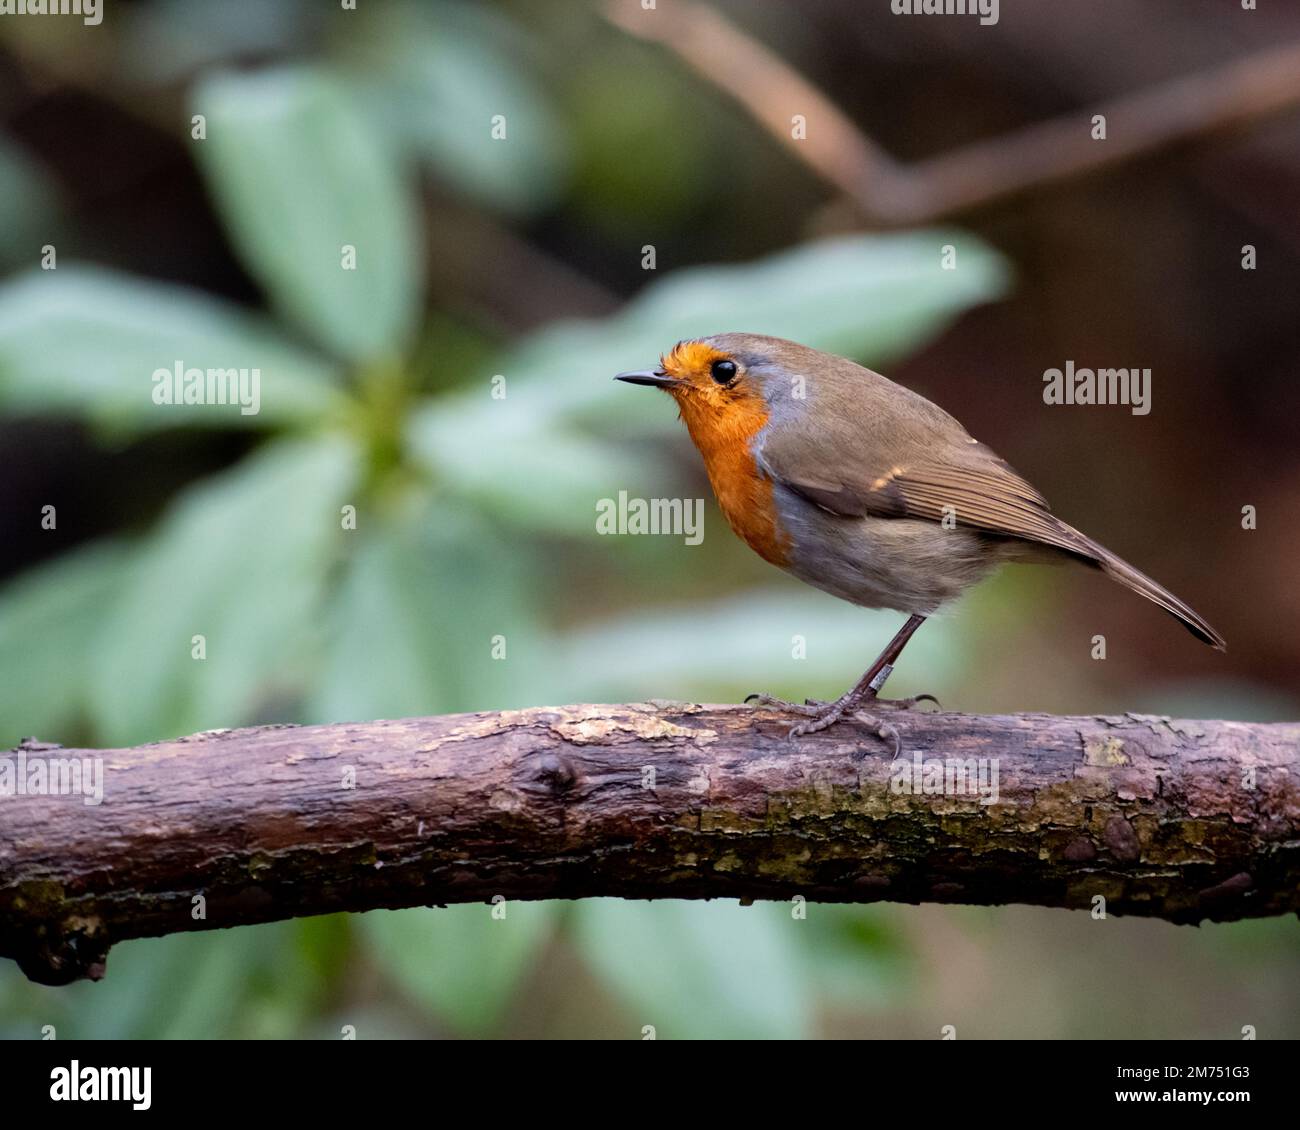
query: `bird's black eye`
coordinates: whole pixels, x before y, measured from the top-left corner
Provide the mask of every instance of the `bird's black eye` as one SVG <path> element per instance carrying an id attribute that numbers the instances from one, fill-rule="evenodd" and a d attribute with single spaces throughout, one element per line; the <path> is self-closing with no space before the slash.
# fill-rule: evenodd
<path id="1" fill-rule="evenodd" d="M 711 366 L 711 375 L 714 381 L 721 385 L 729 384 L 736 377 L 737 369 L 735 363 L 729 360 L 715 360 Z"/>

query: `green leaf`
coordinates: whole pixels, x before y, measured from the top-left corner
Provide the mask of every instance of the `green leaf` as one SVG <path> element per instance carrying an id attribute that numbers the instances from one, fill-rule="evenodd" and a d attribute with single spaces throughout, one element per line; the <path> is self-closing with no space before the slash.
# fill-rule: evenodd
<path id="1" fill-rule="evenodd" d="M 360 931 L 376 960 L 393 981 L 423 1007 L 461 1031 L 478 1035 L 489 1033 L 497 1026 L 552 930 L 554 909 L 551 903 L 512 902 L 504 906 L 505 918 L 494 917 L 495 906 L 464 904 L 434 910 L 421 908 L 369 912 L 361 918 Z"/>
<path id="2" fill-rule="evenodd" d="M 25 735 L 66 742 L 74 736 L 69 727 L 84 710 L 104 606 L 118 590 L 131 561 L 128 550 L 117 544 L 94 544 L 34 569 L 6 585 L 0 598 L 0 748 L 10 748 Z"/>
<path id="3" fill-rule="evenodd" d="M 303 67 L 247 73 L 223 73 L 202 82 L 194 93 L 192 111 L 207 118 L 207 140 L 194 142 L 200 164 L 241 256 L 280 312 L 335 353 L 356 363 L 400 357 L 408 346 L 420 307 L 417 252 L 421 242 L 412 193 L 396 160 L 356 108 L 342 84 L 324 72 Z M 343 269 L 344 246 L 355 248 L 355 269 Z"/>
<path id="4" fill-rule="evenodd" d="M 535 212 L 553 200 L 568 170 L 569 148 L 563 124 L 528 65 L 529 41 L 503 14 L 475 5 L 443 3 L 433 6 L 387 5 L 368 18 L 351 47 L 356 57 L 355 84 L 375 125 L 412 156 L 421 160 L 469 200 L 515 214 Z M 503 118 L 505 137 L 492 137 L 493 117 Z"/>
<path id="5" fill-rule="evenodd" d="M 798 932 L 803 926 L 782 903 L 742 907 L 728 900 L 646 902 L 596 898 L 579 903 L 572 909 L 576 940 L 586 960 L 630 1005 L 631 1038 L 638 1038 L 643 1025 L 652 1025 L 660 1039 L 700 1039 L 805 1038 L 810 1034 L 812 994 L 805 984 L 798 949 Z"/>
<path id="6" fill-rule="evenodd" d="M 514 707 L 535 696 L 533 689 L 548 660 L 529 600 L 528 562 L 469 512 L 418 503 L 406 511 L 361 520 L 350 537 L 356 543 L 342 582 L 330 606 L 324 664 L 306 708 L 308 720 L 331 721 L 410 716 L 449 711 Z"/>
<path id="7" fill-rule="evenodd" d="M 330 364 L 285 342 L 265 320 L 193 290 L 136 278 L 100 268 L 68 265 L 49 272 L 35 271 L 0 285 L 0 407 L 11 413 L 50 413 L 80 417 L 123 433 L 174 427 L 269 427 L 321 417 L 337 403 L 336 371 Z M 155 404 L 155 371 L 173 371 L 178 361 L 184 369 L 259 369 L 259 411 L 245 414 L 239 404 Z"/>
<path id="8" fill-rule="evenodd" d="M 128 584 L 107 610 L 92 690 L 93 715 L 107 741 L 124 744 L 248 722 L 278 697 L 300 692 L 308 657 L 316 647 L 316 625 L 331 563 L 343 543 L 340 509 L 355 486 L 356 460 L 352 447 L 340 439 L 273 443 L 225 474 L 206 481 L 184 493 L 140 552 Z M 205 658 L 193 658 L 193 636 L 204 636 Z"/>
<path id="9" fill-rule="evenodd" d="M 407 431 L 411 454 L 445 484 L 512 523 L 535 528 L 580 535 L 595 530 L 597 499 L 616 496 L 618 490 L 645 476 L 647 463 L 654 465 L 654 456 L 639 455 L 556 422 L 543 431 L 531 412 L 532 398 L 493 400 L 484 392 L 442 396 L 413 414 Z"/>

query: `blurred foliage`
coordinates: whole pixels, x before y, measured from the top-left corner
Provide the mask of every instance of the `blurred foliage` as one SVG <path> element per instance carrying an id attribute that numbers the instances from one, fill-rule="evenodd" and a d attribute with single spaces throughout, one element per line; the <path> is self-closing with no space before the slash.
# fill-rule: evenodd
<path id="1" fill-rule="evenodd" d="M 406 351 L 421 296 L 415 279 L 418 241 L 413 202 L 399 165 L 380 142 L 341 84 L 322 71 L 307 68 L 210 77 L 192 94 L 195 113 L 206 117 L 207 141 L 196 148 L 217 205 L 246 266 L 261 283 L 275 308 L 328 351 L 354 362 L 374 362 Z M 356 263 L 340 270 L 345 247 L 353 250 Z"/>
<path id="2" fill-rule="evenodd" d="M 34 732 L 46 740 L 122 745 L 261 720 L 328 721 L 633 696 L 736 698 L 750 691 L 832 694 L 897 627 L 896 615 L 858 613 L 759 569 L 732 545 L 640 547 L 634 563 L 619 539 L 595 541 L 595 501 L 624 489 L 662 496 L 687 491 L 672 406 L 610 382 L 613 372 L 647 363 L 680 338 L 742 328 L 882 363 L 916 352 L 971 306 L 998 298 L 1010 284 L 1005 261 L 968 232 L 944 230 L 804 240 L 753 261 L 667 269 L 609 317 L 553 320 L 521 335 L 492 334 L 431 303 L 421 284 L 428 235 L 419 186 L 426 175 L 503 223 L 541 214 L 563 201 L 605 233 L 686 218 L 718 189 L 703 121 L 673 84 L 657 85 L 638 109 L 613 98 L 566 110 L 524 30 L 502 12 L 465 5 L 395 6 L 304 60 L 252 70 L 221 65 L 257 44 L 298 48 L 308 19 L 303 5 L 214 7 L 174 2 L 132 6 L 119 47 L 141 81 L 189 81 L 188 112 L 207 116 L 208 138 L 191 150 L 233 252 L 262 293 L 268 313 L 252 313 L 214 295 L 83 262 L 19 274 L 0 285 L 0 410 L 12 419 L 74 419 L 112 452 L 164 431 L 245 430 L 253 450 L 229 468 L 179 490 L 150 526 L 80 547 L 11 581 L 0 594 L 0 743 Z M 594 901 L 579 904 L 415 909 L 135 942 L 116 947 L 103 985 L 41 990 L 0 969 L 0 1035 L 23 1036 L 50 1022 L 65 1036 L 329 1036 L 364 1015 L 363 1034 L 507 1033 L 525 985 L 560 952 L 580 961 L 637 1035 L 798 1037 L 818 1033 L 825 1008 L 891 1002 L 914 962 L 893 915 L 871 908 L 812 907 L 805 922 L 785 906 Z M 58 196 L 33 158 L 0 137 L 0 200 L 32 202 L 0 223 L 0 263 L 31 262 L 33 244 L 57 222 Z M 260 367 L 262 411 L 153 405 L 146 378 L 179 358 L 189 367 Z M 976 617 L 919 635 L 912 659 L 942 686 L 977 662 Z M 508 116 L 510 144 L 485 144 L 486 107 Z M 940 270 L 942 245 L 957 246 L 959 270 Z M 343 245 L 356 247 L 357 270 L 339 270 Z M 495 635 L 508 640 L 507 662 L 490 658 Z M 195 634 L 206 636 L 206 660 L 189 658 Z M 668 145 L 654 123 L 681 120 Z M 807 660 L 791 657 L 793 636 L 807 639 Z M 340 522 L 343 507 L 356 507 L 355 531 Z"/>
<path id="3" fill-rule="evenodd" d="M 370 913 L 359 919 L 360 932 L 399 989 L 462 1035 L 493 1035 L 541 946 L 550 938 L 557 907 L 548 903 L 519 903 L 490 911 L 481 906 L 461 905 L 430 911 L 419 909 Z M 505 917 L 495 916 L 504 909 Z"/>
<path id="4" fill-rule="evenodd" d="M 56 226 L 60 193 L 54 180 L 27 152 L 0 134 L 0 200 L 21 200 L 24 207 L 7 209 L 0 230 L 0 268 L 10 268 L 30 261 L 31 249 L 49 236 Z"/>
<path id="5" fill-rule="evenodd" d="M 122 442 L 144 430 L 179 426 L 273 428 L 324 416 L 334 404 L 335 364 L 304 351 L 276 333 L 272 325 L 212 297 L 86 265 L 64 265 L 53 272 L 35 271 L 9 280 L 0 287 L 0 409 L 13 415 L 58 414 L 84 419 Z M 212 412 L 209 406 L 175 404 L 162 408 L 141 392 L 141 375 L 172 366 L 178 357 L 191 368 L 261 368 L 265 393 L 259 413 Z"/>
<path id="6" fill-rule="evenodd" d="M 472 4 L 448 3 L 434 6 L 392 6 L 370 21 L 344 45 L 341 63 L 377 125 L 397 151 L 430 169 L 474 204 L 516 216 L 536 213 L 554 200 L 567 175 L 569 143 L 564 122 L 537 78 L 528 34 L 499 13 Z M 507 120 L 509 144 L 484 144 L 485 106 Z"/>

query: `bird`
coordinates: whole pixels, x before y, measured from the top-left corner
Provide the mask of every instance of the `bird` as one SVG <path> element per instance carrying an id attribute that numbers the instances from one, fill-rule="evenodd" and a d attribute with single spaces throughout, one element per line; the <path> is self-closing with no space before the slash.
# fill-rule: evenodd
<path id="1" fill-rule="evenodd" d="M 618 373 L 614 380 L 661 389 L 672 396 L 703 463 L 721 511 L 732 530 L 765 560 L 820 590 L 858 606 L 906 613 L 908 620 L 854 686 L 833 702 L 790 703 L 761 693 L 746 699 L 803 717 L 788 733 L 793 738 L 815 733 L 847 718 L 856 718 L 901 749 L 896 728 L 866 709 L 874 703 L 911 707 L 933 695 L 886 701 L 878 695 L 905 646 L 924 620 L 1007 562 L 1077 561 L 1096 569 L 1168 611 L 1202 642 L 1225 651 L 1226 641 L 1205 619 L 1167 589 L 1053 514 L 1042 494 L 945 411 L 917 393 L 851 360 L 777 337 L 748 333 L 723 333 L 679 342 L 660 357 L 658 367 Z"/>

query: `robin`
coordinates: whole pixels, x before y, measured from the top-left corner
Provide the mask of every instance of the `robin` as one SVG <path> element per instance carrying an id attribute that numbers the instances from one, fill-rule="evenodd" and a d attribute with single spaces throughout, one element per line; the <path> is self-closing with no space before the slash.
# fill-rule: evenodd
<path id="1" fill-rule="evenodd" d="M 731 332 L 679 343 L 652 369 L 617 374 L 616 380 L 663 389 L 673 396 L 706 469 L 721 510 L 734 532 L 764 559 L 823 591 L 862 607 L 892 609 L 908 614 L 908 621 L 857 683 L 835 702 L 794 704 L 758 694 L 749 699 L 807 716 L 791 730 L 791 737 L 817 732 L 845 717 L 856 717 L 898 742 L 895 728 L 861 711 L 877 696 L 908 640 L 928 616 L 1006 562 L 1072 559 L 1094 567 L 1168 611 L 1200 640 L 1222 651 L 1226 642 L 1201 616 L 1165 588 L 1052 514 L 1044 497 L 987 446 L 971 437 L 957 420 L 919 395 L 852 361 L 779 338 Z M 933 695 L 895 702 L 906 707 Z"/>

